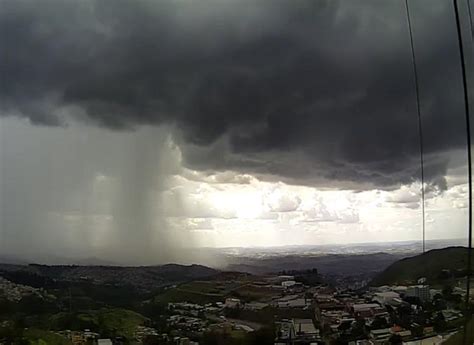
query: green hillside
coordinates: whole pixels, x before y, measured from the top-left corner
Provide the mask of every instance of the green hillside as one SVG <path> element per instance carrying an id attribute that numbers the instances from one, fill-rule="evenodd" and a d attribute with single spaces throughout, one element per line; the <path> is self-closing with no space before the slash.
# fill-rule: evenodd
<path id="1" fill-rule="evenodd" d="M 80 330 L 88 328 L 99 333 L 105 337 L 122 336 L 128 339 L 132 339 L 137 326 L 144 324 L 147 319 L 142 315 L 130 310 L 115 308 L 103 308 L 99 310 L 82 311 L 72 314 L 63 312 L 53 315 L 50 319 L 50 325 L 52 329 L 65 329 Z"/>
<path id="2" fill-rule="evenodd" d="M 398 284 L 415 283 L 420 277 L 426 277 L 429 284 L 437 283 L 452 276 L 463 276 L 467 270 L 467 265 L 468 249 L 464 247 L 447 247 L 447 248 L 431 250 L 425 253 L 416 256 L 403 259 L 392 264 L 386 269 L 375 277 L 371 283 L 372 286 L 376 286 Z M 450 270 L 449 277 L 446 277 L 446 272 L 443 273 L 443 270 Z"/>
<path id="3" fill-rule="evenodd" d="M 24 343 L 31 345 L 72 345 L 72 343 L 67 339 L 52 332 L 36 329 L 26 329 L 23 333 L 23 338 L 26 342 Z"/>

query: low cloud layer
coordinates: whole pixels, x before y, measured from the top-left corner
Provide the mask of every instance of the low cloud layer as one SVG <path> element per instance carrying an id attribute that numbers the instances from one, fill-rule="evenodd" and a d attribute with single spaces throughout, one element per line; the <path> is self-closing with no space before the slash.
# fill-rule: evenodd
<path id="1" fill-rule="evenodd" d="M 357 1 L 274 1 L 270 2 L 205 0 L 201 1 L 45 1 L 39 2 L 7 0 L 0 7 L 0 30 L 5 51 L 0 67 L 3 81 L 0 86 L 0 115 L 26 117 L 35 125 L 66 126 L 70 118 L 116 130 L 131 130 L 143 124 L 159 125 L 167 124 L 175 128 L 174 137 L 181 147 L 185 166 L 202 171 L 232 170 L 295 183 L 351 188 L 390 188 L 419 178 L 419 140 L 409 35 L 403 2 Z M 452 150 L 463 148 L 465 143 L 459 57 L 452 6 L 448 1 L 418 1 L 411 4 L 416 54 L 419 69 L 427 179 L 442 187 Z"/>

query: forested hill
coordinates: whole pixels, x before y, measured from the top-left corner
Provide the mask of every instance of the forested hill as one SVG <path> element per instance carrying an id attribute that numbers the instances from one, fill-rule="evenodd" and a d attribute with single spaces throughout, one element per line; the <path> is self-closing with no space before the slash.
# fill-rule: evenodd
<path id="1" fill-rule="evenodd" d="M 402 259 L 392 264 L 379 274 L 372 280 L 371 285 L 376 286 L 396 284 L 416 283 L 419 278 L 426 277 L 429 283 L 435 283 L 449 278 L 465 276 L 467 272 L 468 250 L 466 247 L 449 247 L 441 249 L 435 249 L 416 256 Z"/>
<path id="2" fill-rule="evenodd" d="M 151 290 L 163 286 L 212 276 L 220 272 L 208 267 L 200 265 L 186 265 L 170 264 L 158 266 L 147 266 L 131 267 L 109 266 L 47 265 L 38 265 L 34 264 L 26 265 L 18 265 L 0 264 L 0 275 L 16 283 L 34 286 L 35 287 L 47 287 L 62 282 L 89 282 L 97 284 L 109 284 L 134 287 L 143 290 Z"/>

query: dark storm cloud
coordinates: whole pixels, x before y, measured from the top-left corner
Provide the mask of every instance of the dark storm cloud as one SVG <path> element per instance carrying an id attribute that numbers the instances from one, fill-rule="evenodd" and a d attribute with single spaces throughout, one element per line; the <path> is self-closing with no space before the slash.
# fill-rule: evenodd
<path id="1" fill-rule="evenodd" d="M 304 183 L 339 183 L 390 187 L 419 177 L 419 144 L 412 64 L 404 3 L 372 1 L 213 1 L 48 1 L 36 2 L 15 0 L 1 2 L 0 25 L 4 55 L 0 62 L 2 81 L 0 88 L 2 115 L 27 116 L 34 124 L 61 125 L 71 116 L 113 129 L 133 129 L 136 125 L 172 123 L 178 128 L 177 138 L 183 150 L 186 165 L 203 170 L 236 170 Z M 419 71 L 428 179 L 443 185 L 449 158 L 447 153 L 464 145 L 460 69 L 452 6 L 449 1 L 419 1 L 412 4 L 415 40 Z"/>

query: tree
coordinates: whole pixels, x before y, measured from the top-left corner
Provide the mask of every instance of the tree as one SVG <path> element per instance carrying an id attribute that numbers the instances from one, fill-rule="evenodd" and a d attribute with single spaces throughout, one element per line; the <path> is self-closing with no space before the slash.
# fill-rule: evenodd
<path id="1" fill-rule="evenodd" d="M 351 328 L 351 324 L 348 322 L 343 322 L 338 326 L 338 330 L 342 331 L 346 331 L 350 329 Z"/>
<path id="2" fill-rule="evenodd" d="M 438 278 L 441 280 L 445 280 L 450 278 L 451 276 L 451 272 L 448 270 L 444 269 L 438 274 Z"/>
<path id="3" fill-rule="evenodd" d="M 251 340 L 250 342 L 253 344 L 264 345 L 272 345 L 274 344 L 275 334 L 275 329 L 272 327 L 262 327 L 262 328 L 250 334 Z"/>
<path id="4" fill-rule="evenodd" d="M 403 299 L 408 303 L 414 305 L 421 306 L 422 304 L 422 303 L 419 297 L 413 296 L 407 296 Z"/>
<path id="5" fill-rule="evenodd" d="M 442 295 L 446 298 L 446 297 L 450 297 L 453 293 L 453 288 L 451 287 L 453 286 L 447 285 L 443 287 L 442 291 Z"/>
<path id="6" fill-rule="evenodd" d="M 142 342 L 143 344 L 144 345 L 158 345 L 163 343 L 164 342 L 160 341 L 160 337 L 156 335 L 148 335 L 144 337 Z"/>
<path id="7" fill-rule="evenodd" d="M 434 330 L 437 332 L 441 332 L 445 331 L 447 327 L 447 323 L 442 312 L 438 312 L 436 316 L 433 321 Z"/>
<path id="8" fill-rule="evenodd" d="M 365 322 L 364 318 L 361 318 L 357 319 L 352 328 L 351 334 L 356 338 L 357 338 L 361 337 L 365 335 Z"/>
<path id="9" fill-rule="evenodd" d="M 446 301 L 441 297 L 442 298 L 437 298 L 433 300 L 433 308 L 436 310 L 440 311 L 446 309 L 447 305 Z M 441 296 L 440 294 L 437 295 Z"/>
<path id="10" fill-rule="evenodd" d="M 378 317 L 375 318 L 371 325 L 372 330 L 373 329 L 376 329 L 387 328 L 388 326 L 387 320 L 383 317 L 378 316 Z"/>
<path id="11" fill-rule="evenodd" d="M 412 334 L 413 336 L 418 337 L 423 335 L 423 327 L 420 325 L 414 325 L 411 329 Z"/>
<path id="12" fill-rule="evenodd" d="M 393 334 L 389 339 L 389 343 L 393 345 L 402 345 L 403 343 L 402 338 L 401 336 L 397 334 Z"/>

